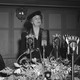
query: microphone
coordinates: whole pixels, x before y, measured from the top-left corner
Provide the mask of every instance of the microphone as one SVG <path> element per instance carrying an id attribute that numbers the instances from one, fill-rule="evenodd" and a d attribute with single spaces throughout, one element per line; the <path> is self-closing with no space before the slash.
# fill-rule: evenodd
<path id="1" fill-rule="evenodd" d="M 33 43 L 34 35 L 30 34 L 25 37 L 28 39 L 28 43 Z"/>
<path id="2" fill-rule="evenodd" d="M 43 48 L 43 61 L 45 57 L 45 46 L 47 46 L 47 32 L 48 31 L 44 30 L 42 32 L 42 40 L 41 44 Z"/>
<path id="3" fill-rule="evenodd" d="M 47 31 L 45 30 L 43 31 L 42 32 L 42 40 L 41 45 L 43 46 L 47 46 Z"/>
<path id="4" fill-rule="evenodd" d="M 26 37 L 26 43 L 30 46 L 28 46 L 30 49 L 31 45 L 34 49 L 34 35 L 32 34 L 28 34 Z"/>

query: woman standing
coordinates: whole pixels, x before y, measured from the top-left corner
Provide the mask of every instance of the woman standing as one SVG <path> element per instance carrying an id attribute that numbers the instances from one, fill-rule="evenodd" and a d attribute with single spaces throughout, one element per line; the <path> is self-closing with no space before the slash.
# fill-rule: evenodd
<path id="1" fill-rule="evenodd" d="M 41 28 L 42 22 L 42 17 L 43 19 L 41 12 L 39 11 L 35 11 L 37 12 L 34 12 L 27 17 L 27 22 L 25 23 L 25 27 L 26 29 L 23 33 L 22 31 L 21 38 L 21 53 L 25 53 L 23 52 L 28 51 L 29 47 L 29 44 L 28 46 L 29 43 L 27 45 L 26 41 L 26 39 L 27 41 L 26 36 L 30 34 L 34 35 L 34 41 L 33 45 L 35 46 L 31 47 L 32 48 L 37 51 L 33 51 L 33 53 L 31 53 L 32 58 L 36 58 L 40 59 L 44 57 L 48 57 L 50 52 L 49 49 L 49 31 L 47 30 L 45 30 Z M 45 51 L 44 53 L 42 52 Z"/>

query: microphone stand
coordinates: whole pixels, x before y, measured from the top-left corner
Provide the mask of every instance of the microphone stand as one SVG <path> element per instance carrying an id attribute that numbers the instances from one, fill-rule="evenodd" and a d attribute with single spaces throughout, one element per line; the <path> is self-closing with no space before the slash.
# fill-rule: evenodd
<path id="1" fill-rule="evenodd" d="M 69 52 L 70 48 L 71 48 L 73 52 L 72 55 L 72 80 L 74 80 L 74 58 L 75 50 L 78 55 L 78 48 L 79 38 L 75 36 L 67 36 L 66 39 L 66 41 L 68 45 L 68 55 L 70 51 Z"/>
<path id="2" fill-rule="evenodd" d="M 56 35 L 53 35 L 53 41 L 55 45 L 56 51 L 56 60 L 59 56 L 59 50 L 58 52 L 60 43 L 61 37 L 62 36 L 58 34 L 54 34 Z"/>
<path id="3" fill-rule="evenodd" d="M 30 58 L 30 63 L 32 59 L 31 50 L 31 44 L 29 44 L 29 48 Z"/>
<path id="4" fill-rule="evenodd" d="M 73 51 L 72 56 L 72 80 L 74 80 L 74 52 L 76 51 Z"/>
<path id="5" fill-rule="evenodd" d="M 78 46 L 76 42 L 72 42 L 69 44 L 72 49 L 73 53 L 72 54 L 72 80 L 74 80 L 74 56 L 76 49 L 77 45 Z"/>
<path id="6" fill-rule="evenodd" d="M 29 40 L 27 42 L 28 44 L 30 57 L 30 63 L 32 59 L 32 53 L 31 55 L 32 51 L 32 46 L 34 49 L 34 35 L 30 34 L 25 37 Z"/>
<path id="7" fill-rule="evenodd" d="M 47 41 L 46 40 L 42 40 L 42 44 L 43 50 L 43 61 L 45 57 L 45 46 L 47 46 Z"/>
<path id="8" fill-rule="evenodd" d="M 43 57 L 41 58 L 43 58 L 42 62 L 43 68 L 44 69 L 43 73 L 45 73 L 45 46 L 47 45 L 46 40 L 42 40 L 42 44 L 43 50 Z"/>
<path id="9" fill-rule="evenodd" d="M 45 44 L 43 47 L 43 61 L 45 58 Z"/>
<path id="10" fill-rule="evenodd" d="M 58 57 L 58 44 L 56 47 L 57 51 L 56 52 L 56 60 Z"/>

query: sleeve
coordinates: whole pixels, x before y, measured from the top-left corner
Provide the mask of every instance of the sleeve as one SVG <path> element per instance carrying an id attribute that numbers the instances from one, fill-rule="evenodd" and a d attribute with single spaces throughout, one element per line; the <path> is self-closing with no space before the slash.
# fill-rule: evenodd
<path id="1" fill-rule="evenodd" d="M 50 39 L 49 34 L 49 30 L 47 30 L 47 44 L 50 45 Z"/>

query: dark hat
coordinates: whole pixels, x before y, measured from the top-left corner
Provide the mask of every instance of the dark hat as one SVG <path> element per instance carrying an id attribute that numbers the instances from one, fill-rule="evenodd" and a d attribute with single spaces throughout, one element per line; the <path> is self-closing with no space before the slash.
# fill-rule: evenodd
<path id="1" fill-rule="evenodd" d="M 39 15 L 41 18 L 42 20 L 42 16 L 41 11 L 36 11 L 34 12 L 27 17 L 27 20 L 30 21 L 35 15 Z"/>

